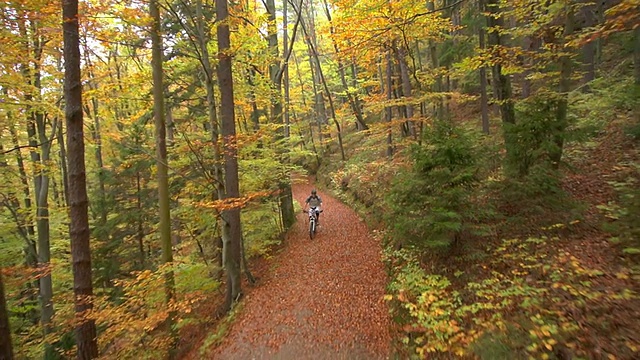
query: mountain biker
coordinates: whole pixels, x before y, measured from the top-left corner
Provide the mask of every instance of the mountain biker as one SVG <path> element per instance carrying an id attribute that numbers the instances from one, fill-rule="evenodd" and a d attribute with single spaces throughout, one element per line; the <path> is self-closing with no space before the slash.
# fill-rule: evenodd
<path id="1" fill-rule="evenodd" d="M 315 208 L 316 216 L 316 223 L 319 224 L 319 220 L 320 208 L 322 204 L 322 202 L 321 198 L 317 195 L 317 190 L 313 189 L 310 196 L 306 199 L 305 204 L 308 204 L 310 208 Z M 305 209 L 306 211 L 306 207 L 305 205 Z"/>

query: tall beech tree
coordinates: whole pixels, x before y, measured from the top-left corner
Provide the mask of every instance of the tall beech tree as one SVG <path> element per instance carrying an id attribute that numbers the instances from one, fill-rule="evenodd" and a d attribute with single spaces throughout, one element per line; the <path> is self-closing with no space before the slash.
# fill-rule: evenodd
<path id="1" fill-rule="evenodd" d="M 90 233 L 88 215 L 88 202 L 85 163 L 85 155 L 82 100 L 82 91 L 79 42 L 78 0 L 65 0 L 63 4 L 64 57 L 65 61 L 64 89 L 65 107 L 65 116 L 67 128 L 67 144 L 68 150 L 67 157 L 69 182 L 69 233 L 71 241 L 71 246 L 73 269 L 76 322 L 75 332 L 78 359 L 91 359 L 98 356 L 95 321 L 89 317 L 93 306 L 92 270 L 91 263 Z"/>
<path id="2" fill-rule="evenodd" d="M 163 62 L 160 12 L 157 0 L 151 0 L 149 4 L 149 11 L 152 21 L 151 31 L 152 49 L 153 102 L 154 108 L 155 130 L 156 159 L 157 171 L 159 224 L 160 240 L 162 248 L 162 262 L 170 265 L 173 261 L 171 234 L 170 201 L 168 178 L 168 163 L 166 141 L 166 117 L 164 99 Z M 165 272 L 165 296 L 167 303 L 173 301 L 175 294 L 175 282 L 172 269 Z M 168 317 L 168 326 L 171 327 L 171 317 Z"/>
<path id="3" fill-rule="evenodd" d="M 222 229 L 223 239 L 224 265 L 227 272 L 227 288 L 224 309 L 229 310 L 233 304 L 241 295 L 241 236 L 240 209 L 234 202 L 240 198 L 238 172 L 237 146 L 236 137 L 233 80 L 230 47 L 230 31 L 228 22 L 229 14 L 227 0 L 216 1 L 217 24 L 218 62 L 217 74 L 221 99 L 220 105 L 221 133 L 223 142 L 224 156 L 225 200 L 229 201 L 222 213 L 223 225 Z"/>

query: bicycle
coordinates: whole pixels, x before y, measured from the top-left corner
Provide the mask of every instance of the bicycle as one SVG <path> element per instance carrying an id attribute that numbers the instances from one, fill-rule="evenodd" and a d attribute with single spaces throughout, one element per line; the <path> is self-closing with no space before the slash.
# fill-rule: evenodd
<path id="1" fill-rule="evenodd" d="M 323 211 L 321 210 L 318 211 L 316 207 L 310 207 L 308 211 L 309 219 L 309 233 L 310 239 L 313 239 L 317 231 L 317 213 L 319 213 Z"/>

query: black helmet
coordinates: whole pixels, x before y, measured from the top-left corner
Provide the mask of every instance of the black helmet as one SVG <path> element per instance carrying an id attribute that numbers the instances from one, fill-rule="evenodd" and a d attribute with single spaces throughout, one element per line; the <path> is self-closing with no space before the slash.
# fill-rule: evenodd
<path id="1" fill-rule="evenodd" d="M 311 192 L 312 195 L 316 195 L 316 193 L 317 193 L 315 189 L 314 188 Z"/>

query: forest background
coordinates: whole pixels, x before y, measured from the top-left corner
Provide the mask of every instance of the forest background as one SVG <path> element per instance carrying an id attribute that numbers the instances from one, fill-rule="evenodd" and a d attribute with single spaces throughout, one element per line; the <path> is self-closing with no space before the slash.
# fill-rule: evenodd
<path id="1" fill-rule="evenodd" d="M 293 222 L 297 206 L 291 198 L 292 173 L 312 173 L 319 183 L 359 210 L 381 236 L 389 279 L 387 300 L 397 326 L 395 348 L 399 357 L 455 356 L 481 358 L 635 358 L 640 348 L 638 276 L 640 194 L 637 143 L 640 133 L 640 2 L 636 0 L 593 1 L 577 0 L 311 1 L 214 3 L 207 0 L 81 1 L 77 16 L 62 17 L 62 9 L 74 2 L 22 0 L 2 2 L 0 94 L 0 286 L 0 344 L 17 358 L 66 358 L 91 348 L 83 357 L 154 358 L 178 352 L 182 332 L 211 325 L 212 318 L 198 311 L 210 300 L 219 299 L 219 316 L 231 309 L 242 293 L 241 269 L 250 278 L 250 258 L 270 257 Z M 65 66 L 69 65 L 62 24 L 77 23 L 81 85 L 90 238 L 90 259 L 72 252 L 75 189 L 76 151 L 71 151 Z M 74 268 L 83 264 L 92 270 L 81 280 Z"/>

